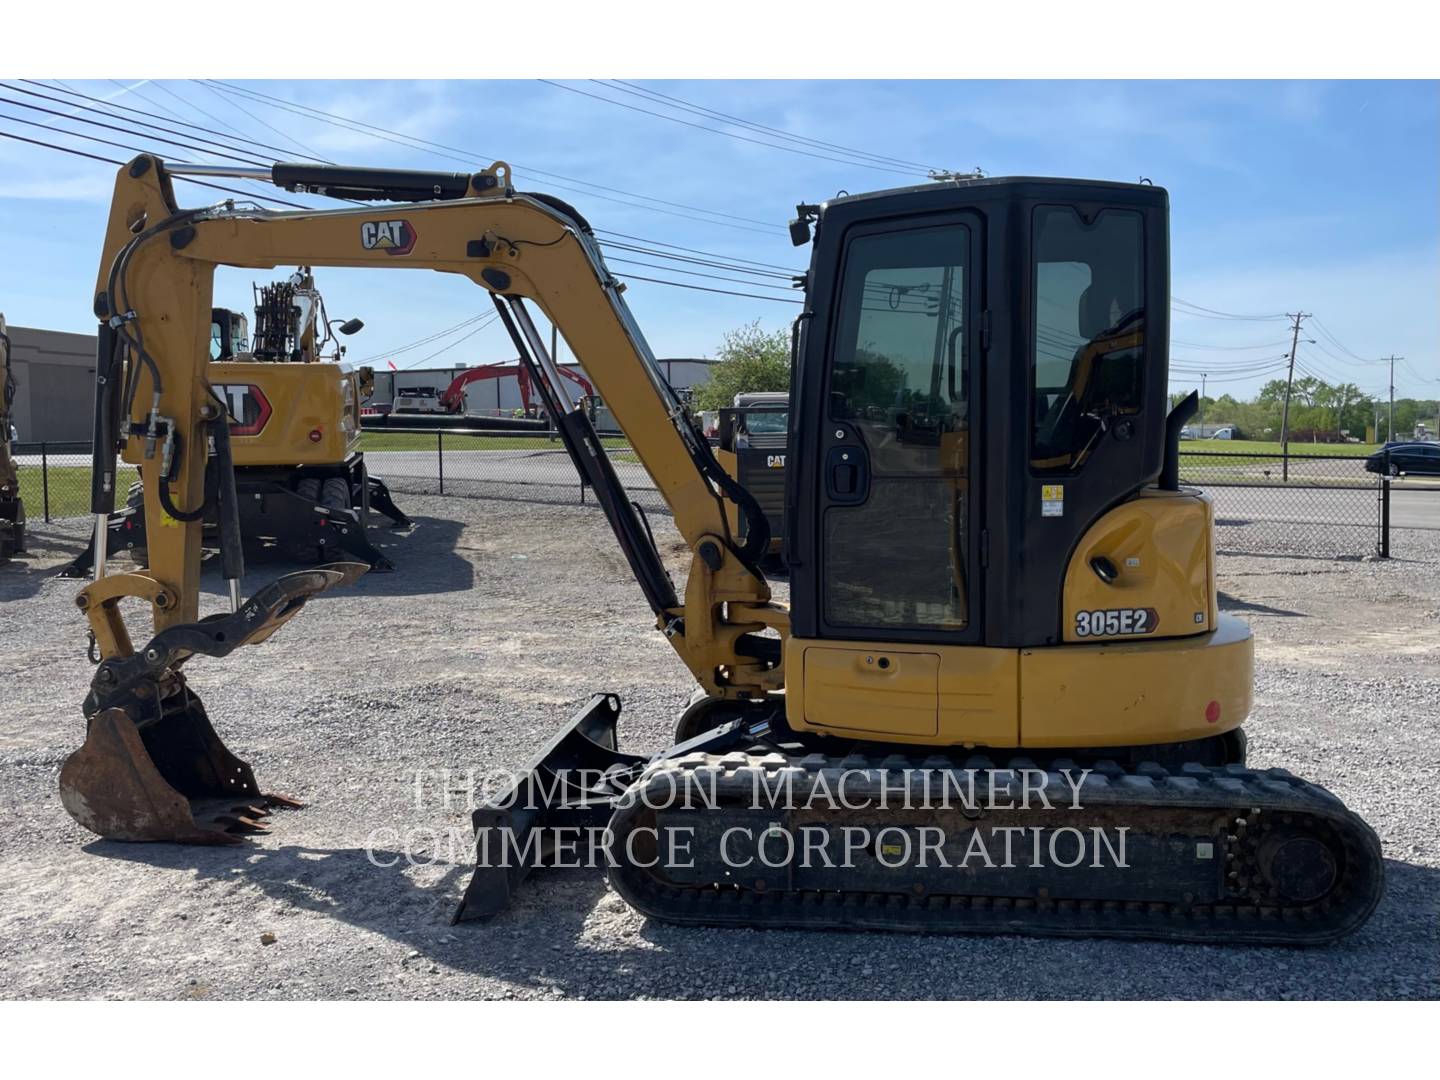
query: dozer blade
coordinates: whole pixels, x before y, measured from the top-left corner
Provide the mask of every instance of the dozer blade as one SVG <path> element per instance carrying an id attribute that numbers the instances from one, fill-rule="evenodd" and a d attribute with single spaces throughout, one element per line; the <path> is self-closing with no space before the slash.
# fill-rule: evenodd
<path id="1" fill-rule="evenodd" d="M 282 795 L 262 793 L 249 765 L 229 751 L 216 733 L 200 700 L 189 688 L 179 669 L 193 654 L 223 656 L 242 645 L 262 643 L 300 610 L 308 599 L 327 588 L 353 582 L 367 570 L 363 564 L 341 563 L 286 575 L 258 592 L 237 611 L 165 628 L 133 656 L 107 658 L 97 669 L 86 705 L 88 728 L 84 745 L 67 759 L 60 773 L 61 804 L 78 824 L 107 839 L 212 844 L 240 843 L 244 836 L 265 832 L 264 820 L 275 807 L 298 807 L 303 804 Z"/>
<path id="2" fill-rule="evenodd" d="M 561 729 L 519 775 L 515 781 L 472 813 L 477 842 L 477 867 L 451 923 L 492 918 L 509 907 L 516 890 L 534 867 L 545 864 L 558 830 L 568 830 L 583 845 L 579 831 L 603 828 L 613 811 L 615 799 L 625 790 L 649 758 L 616 750 L 616 727 L 621 705 L 615 694 L 597 694 Z"/>

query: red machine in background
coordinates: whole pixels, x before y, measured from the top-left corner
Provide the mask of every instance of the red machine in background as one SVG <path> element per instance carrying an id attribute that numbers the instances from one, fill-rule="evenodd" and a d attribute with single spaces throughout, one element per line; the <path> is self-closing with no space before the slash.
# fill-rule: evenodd
<path id="1" fill-rule="evenodd" d="M 439 401 L 442 411 L 451 415 L 462 413 L 465 407 L 465 388 L 472 383 L 483 380 L 503 377 L 512 374 L 516 376 L 523 409 L 528 417 L 536 414 L 533 404 L 531 378 L 526 368 L 518 363 L 482 365 L 466 369 L 457 375 L 440 397 Z M 593 397 L 594 391 L 592 385 L 585 377 L 562 366 L 558 368 L 562 376 L 579 386 L 584 397 Z"/>

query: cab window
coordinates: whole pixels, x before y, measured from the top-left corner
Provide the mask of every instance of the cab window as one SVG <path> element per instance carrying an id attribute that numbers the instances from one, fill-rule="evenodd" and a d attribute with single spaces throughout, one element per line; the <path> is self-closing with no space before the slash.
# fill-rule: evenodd
<path id="1" fill-rule="evenodd" d="M 1080 468 L 1102 434 L 1117 417 L 1138 413 L 1142 402 L 1144 345 L 1143 224 L 1140 213 L 1105 209 L 1088 221 L 1074 207 L 1040 207 L 1035 211 L 1031 466 L 1040 473 L 1072 472 Z"/>

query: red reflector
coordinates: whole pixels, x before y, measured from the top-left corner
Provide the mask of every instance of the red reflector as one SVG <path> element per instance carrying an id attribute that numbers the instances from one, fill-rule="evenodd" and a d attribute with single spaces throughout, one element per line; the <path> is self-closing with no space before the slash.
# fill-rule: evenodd
<path id="1" fill-rule="evenodd" d="M 322 438 L 322 431 L 318 428 L 310 430 L 309 435 L 309 439 L 313 442 L 319 442 Z"/>
<path id="2" fill-rule="evenodd" d="M 1205 718 L 1207 723 L 1214 724 L 1218 722 L 1221 716 L 1221 707 L 1218 701 L 1212 699 L 1208 704 L 1205 711 Z"/>

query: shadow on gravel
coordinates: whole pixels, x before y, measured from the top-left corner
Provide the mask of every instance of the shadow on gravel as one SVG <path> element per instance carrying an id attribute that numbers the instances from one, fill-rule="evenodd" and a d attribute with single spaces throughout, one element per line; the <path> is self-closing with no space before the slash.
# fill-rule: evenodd
<path id="1" fill-rule="evenodd" d="M 369 572 L 347 589 L 331 590 L 314 597 L 311 604 L 359 593 L 374 596 L 412 596 L 470 590 L 474 583 L 474 566 L 456 550 L 464 525 L 457 521 L 419 516 L 411 529 L 402 531 L 384 527 L 371 528 L 367 534 L 374 546 L 395 565 L 393 572 Z M 250 595 L 285 573 L 310 568 L 284 556 L 277 548 L 246 553 L 245 594 Z M 201 587 L 208 596 L 226 596 L 229 592 L 220 572 L 218 553 L 208 553 L 202 565 Z M 123 557 L 115 565 L 128 568 Z"/>
<path id="2" fill-rule="evenodd" d="M 1278 608 L 1267 605 L 1244 600 L 1220 590 L 1218 594 L 1218 601 L 1221 612 L 1240 612 L 1287 617 L 1309 617 L 1305 613 L 1287 609 Z"/>
<path id="3" fill-rule="evenodd" d="M 528 988 L 557 990 L 567 997 L 606 998 L 655 997 L 1030 999 L 1037 998 L 1415 998 L 1440 996 L 1440 973 L 1435 966 L 1433 913 L 1440 904 L 1440 869 L 1386 859 L 1387 891 L 1370 923 L 1337 944 L 1311 948 L 1191 945 L 1088 939 L 688 928 L 646 920 L 637 933 L 625 925 L 602 940 L 580 941 L 588 920 L 618 915 L 621 903 L 595 871 L 539 870 L 521 887 L 514 907 L 488 923 L 447 924 L 471 867 L 449 866 L 418 884 L 402 852 L 341 849 L 241 846 L 220 849 L 95 841 L 85 851 L 215 881 L 244 881 L 275 900 L 385 936 L 417 953 L 405 965 L 439 966 Z M 388 980 L 375 994 L 392 997 L 398 985 Z"/>
<path id="4" fill-rule="evenodd" d="M 48 564 L 42 567 L 31 564 L 32 556 L 22 554 L 0 563 L 0 604 L 12 601 L 28 599 L 37 593 L 45 581 L 54 576 L 54 568 Z"/>
<path id="5" fill-rule="evenodd" d="M 63 531 L 33 521 L 26 524 L 26 552 L 0 563 L 0 604 L 10 601 L 26 599 L 36 594 L 45 582 L 54 576 L 62 559 L 67 563 L 83 550 L 88 537 Z"/>

